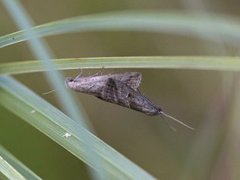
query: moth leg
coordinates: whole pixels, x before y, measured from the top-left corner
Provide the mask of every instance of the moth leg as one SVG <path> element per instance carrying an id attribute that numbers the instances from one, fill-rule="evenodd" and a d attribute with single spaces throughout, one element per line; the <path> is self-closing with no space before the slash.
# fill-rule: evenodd
<path id="1" fill-rule="evenodd" d="M 83 71 L 84 70 L 80 69 L 80 73 L 74 78 L 74 82 L 75 81 L 80 78 L 81 78 L 81 76 Z"/>
<path id="2" fill-rule="evenodd" d="M 90 76 L 92 77 L 99 76 L 99 74 L 102 75 L 102 71 L 101 73 L 98 72 Z"/>

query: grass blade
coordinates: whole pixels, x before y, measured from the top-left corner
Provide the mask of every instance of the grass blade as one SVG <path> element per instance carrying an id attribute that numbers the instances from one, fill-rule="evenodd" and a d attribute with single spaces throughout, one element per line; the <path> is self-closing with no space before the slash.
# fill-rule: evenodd
<path id="1" fill-rule="evenodd" d="M 240 40 L 240 23 L 232 17 L 217 15 L 210 15 L 206 17 L 205 15 L 193 15 L 190 13 L 180 13 L 176 11 L 159 12 L 153 11 L 122 11 L 120 12 L 113 12 L 89 15 L 71 18 L 52 22 L 40 25 L 33 28 L 40 37 L 60 34 L 74 32 L 104 31 L 107 30 L 139 31 L 158 32 L 163 32 L 203 38 L 207 40 L 211 40 L 216 41 L 210 37 L 218 35 L 223 40 L 238 45 Z M 0 48 L 5 47 L 20 42 L 28 40 L 23 31 L 20 31 L 0 37 Z"/>
<path id="2" fill-rule="evenodd" d="M 49 82 L 53 85 L 54 89 L 59 89 L 56 93 L 60 102 L 69 115 L 73 118 L 73 120 L 77 122 L 76 127 L 82 126 L 91 131 L 94 129 L 90 126 L 90 123 L 86 120 L 84 116 L 77 107 L 77 104 L 73 97 L 66 90 L 63 84 L 63 78 L 61 72 L 56 71 L 55 64 L 49 60 L 54 58 L 53 54 L 47 44 L 44 40 L 38 37 L 38 33 L 32 29 L 33 25 L 34 25 L 33 21 L 24 8 L 18 0 L 3 0 L 3 4 L 10 14 L 18 27 L 24 30 L 24 35 L 29 39 L 28 43 L 31 50 L 37 59 L 39 59 L 44 66 L 47 71 L 46 72 L 47 78 Z M 91 168 L 87 170 L 89 170 L 90 174 L 93 179 L 105 179 L 105 171 L 102 171 L 102 167 L 101 163 L 98 158 L 98 157 L 95 153 L 94 145 L 89 142 L 88 135 L 84 133 L 80 134 L 77 130 L 75 134 L 82 138 L 86 143 L 85 147 L 86 155 L 88 155 L 89 161 L 95 161 L 95 172 Z"/>
<path id="3" fill-rule="evenodd" d="M 38 176 L 23 164 L 12 155 L 5 149 L 1 146 L 0 147 L 0 171 L 4 177 L 5 177 L 9 179 L 26 179 L 37 180 L 42 179 Z M 0 176 L 1 178 L 1 174 Z"/>
<path id="4" fill-rule="evenodd" d="M 85 150 L 86 143 L 81 137 L 77 136 L 77 131 L 81 131 L 81 133 L 85 133 L 89 137 L 88 141 L 94 144 L 95 150 L 97 155 L 101 160 L 103 164 L 103 168 L 110 179 L 112 178 L 125 179 L 155 179 L 145 171 L 103 142 L 84 128 L 79 129 L 75 122 L 67 116 L 50 104 L 41 98 L 24 86 L 12 78 L 7 76 L 0 76 L 0 104 L 23 119 L 24 120 L 45 134 L 80 159 L 90 166 L 96 169 L 95 161 L 90 161 L 91 159 L 87 158 L 87 153 Z M 68 136 L 65 134 L 68 133 Z"/>
<path id="5" fill-rule="evenodd" d="M 79 58 L 59 59 L 53 60 L 59 70 L 79 69 L 92 68 L 149 68 L 172 69 L 179 69 L 212 70 L 235 71 L 240 71 L 240 57 L 208 57 L 192 56 L 180 57 L 176 56 L 174 57 L 148 56 L 145 57 L 107 57 L 85 58 Z M 0 74 L 5 75 L 13 74 L 17 74 L 46 71 L 43 66 L 39 61 L 23 61 L 19 62 L 1 63 L 0 66 Z"/>

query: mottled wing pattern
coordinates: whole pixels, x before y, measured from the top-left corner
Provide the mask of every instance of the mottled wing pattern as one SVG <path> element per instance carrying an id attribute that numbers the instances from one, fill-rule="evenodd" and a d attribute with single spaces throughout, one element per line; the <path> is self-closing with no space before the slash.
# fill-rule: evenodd
<path id="1" fill-rule="evenodd" d="M 137 89 L 139 86 L 141 82 L 142 77 L 141 73 L 137 72 L 125 72 L 127 73 L 113 75 L 111 78 L 115 79 L 113 80 L 121 81 L 121 82 L 135 90 L 137 90 Z"/>
<path id="2" fill-rule="evenodd" d="M 129 87 L 120 81 L 115 80 L 111 78 L 109 78 L 101 94 L 102 95 L 97 97 L 103 100 L 108 102 L 113 103 L 127 107 L 129 107 L 128 92 L 126 89 L 126 88 L 130 88 Z"/>

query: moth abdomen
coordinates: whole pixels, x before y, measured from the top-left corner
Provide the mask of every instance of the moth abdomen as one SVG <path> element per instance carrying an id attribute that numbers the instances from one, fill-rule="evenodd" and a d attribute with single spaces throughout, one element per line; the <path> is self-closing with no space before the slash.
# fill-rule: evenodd
<path id="1" fill-rule="evenodd" d="M 130 108 L 144 113 L 148 115 L 154 116 L 155 115 L 159 115 L 161 113 L 162 109 L 154 104 L 144 96 L 138 91 L 129 94 Z"/>

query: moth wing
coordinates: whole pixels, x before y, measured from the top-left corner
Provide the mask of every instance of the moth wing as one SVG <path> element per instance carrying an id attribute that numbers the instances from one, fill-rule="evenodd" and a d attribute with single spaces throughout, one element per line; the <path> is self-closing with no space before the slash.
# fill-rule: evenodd
<path id="1" fill-rule="evenodd" d="M 141 73 L 137 72 L 126 72 L 128 73 L 118 74 L 116 75 L 112 78 L 118 81 L 120 81 L 130 87 L 135 90 L 137 90 L 137 89 L 139 86 L 141 82 L 142 78 L 142 77 Z"/>
<path id="2" fill-rule="evenodd" d="M 127 89 L 129 87 L 120 81 L 116 80 L 112 78 L 109 78 L 107 81 L 105 86 L 102 91 L 101 96 L 99 96 L 97 97 L 108 102 L 114 103 L 120 105 L 127 107 L 129 107 L 129 102 L 127 98 L 129 93 Z"/>

